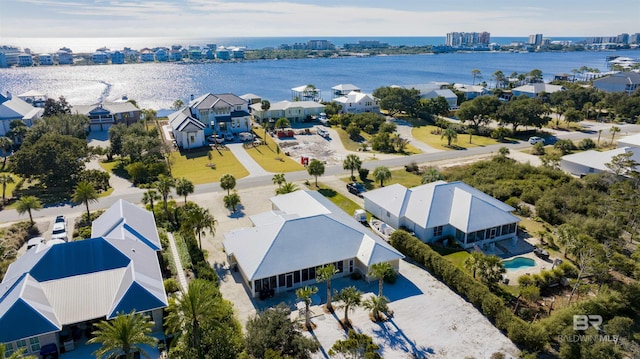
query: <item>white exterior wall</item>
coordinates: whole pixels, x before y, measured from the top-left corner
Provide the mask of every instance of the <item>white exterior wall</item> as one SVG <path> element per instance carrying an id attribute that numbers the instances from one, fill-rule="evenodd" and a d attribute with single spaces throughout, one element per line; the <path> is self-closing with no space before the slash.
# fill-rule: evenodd
<path id="1" fill-rule="evenodd" d="M 566 159 L 561 159 L 560 166 L 561 169 L 571 174 L 576 175 L 599 173 L 603 171 L 590 167 L 587 165 L 573 162 L 565 160 Z"/>
<path id="2" fill-rule="evenodd" d="M 204 133 L 204 131 L 192 131 L 188 132 L 174 131 L 174 136 L 177 143 L 180 148 L 187 149 L 191 149 L 205 146 L 206 144 Z"/>
<path id="3" fill-rule="evenodd" d="M 397 229 L 401 226 L 400 219 L 396 215 L 392 214 L 385 209 L 378 205 L 365 198 L 364 201 L 364 207 L 375 217 L 381 220 L 392 227 Z M 387 212 L 389 214 L 387 217 Z"/>

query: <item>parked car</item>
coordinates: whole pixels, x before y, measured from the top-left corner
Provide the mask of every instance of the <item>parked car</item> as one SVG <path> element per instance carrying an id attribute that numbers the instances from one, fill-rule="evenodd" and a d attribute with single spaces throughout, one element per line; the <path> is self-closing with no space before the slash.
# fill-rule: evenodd
<path id="1" fill-rule="evenodd" d="M 224 135 L 212 135 L 207 137 L 206 140 L 211 143 L 213 143 L 222 144 L 224 141 L 225 140 L 223 136 Z"/>
<path id="2" fill-rule="evenodd" d="M 61 215 L 56 217 L 53 227 L 51 240 L 52 239 L 61 239 L 65 241 L 67 241 L 68 240 L 66 227 L 66 221 L 64 216 Z"/>
<path id="3" fill-rule="evenodd" d="M 320 113 L 317 119 L 318 119 L 318 121 L 325 125 L 328 123 L 328 119 L 326 113 Z"/>
<path id="4" fill-rule="evenodd" d="M 317 134 L 321 136 L 321 137 L 328 138 L 329 136 L 329 132 L 323 128 L 319 127 L 318 126 L 317 133 Z"/>
<path id="5" fill-rule="evenodd" d="M 353 182 L 346 185 L 347 190 L 351 193 L 355 195 L 360 196 L 361 193 L 366 191 L 365 187 L 362 184 Z"/>
<path id="6" fill-rule="evenodd" d="M 543 143 L 544 145 L 545 141 L 544 138 L 539 137 L 535 136 L 531 137 L 530 137 L 528 141 L 531 145 L 535 145 L 537 143 Z"/>
<path id="7" fill-rule="evenodd" d="M 236 139 L 234 139 L 234 135 L 231 133 L 226 133 L 224 136 L 224 140 L 227 141 L 232 142 Z"/>

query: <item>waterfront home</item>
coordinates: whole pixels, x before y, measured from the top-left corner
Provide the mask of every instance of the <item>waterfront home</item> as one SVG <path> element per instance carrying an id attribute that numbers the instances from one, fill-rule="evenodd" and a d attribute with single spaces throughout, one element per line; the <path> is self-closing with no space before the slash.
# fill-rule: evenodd
<path id="1" fill-rule="evenodd" d="M 145 48 L 140 51 L 140 61 L 145 62 L 151 62 L 155 61 L 155 54 L 152 49 Z"/>
<path id="2" fill-rule="evenodd" d="M 169 61 L 182 61 L 183 58 L 181 50 L 173 49 L 169 52 Z"/>
<path id="3" fill-rule="evenodd" d="M 27 127 L 31 127 L 37 120 L 41 118 L 44 111 L 44 108 L 36 107 L 22 99 L 21 98 L 12 96 L 9 92 L 4 96 L 0 94 L 0 136 L 7 136 L 10 130 L 10 125 L 13 120 L 21 120 Z M 14 141 L 20 142 L 20 138 L 14 138 Z"/>
<path id="4" fill-rule="evenodd" d="M 338 271 L 337 276 L 346 276 L 356 272 L 366 276 L 374 263 L 389 262 L 397 272 L 399 266 L 399 262 L 404 256 L 326 198 L 316 191 L 302 191 L 271 197 L 272 210 L 249 217 L 254 227 L 240 229 L 225 233 L 223 244 L 230 266 L 238 270 L 251 295 L 255 297 L 267 291 L 281 292 L 316 283 L 316 269 L 332 263 Z"/>
<path id="5" fill-rule="evenodd" d="M 249 93 L 245 94 L 240 96 L 240 97 L 248 102 L 250 112 L 252 110 L 250 106 L 257 103 L 261 103 L 262 99 L 262 97 L 252 93 Z"/>
<path id="6" fill-rule="evenodd" d="M 485 87 L 480 85 L 458 84 L 454 84 L 454 89 L 461 92 L 465 95 L 465 100 L 471 100 L 482 95 L 486 95 L 492 93 Z"/>
<path id="7" fill-rule="evenodd" d="M 0 286 L 0 342 L 5 344 L 6 354 L 10 355 L 18 350 L 39 357 L 41 348 L 54 344 L 56 354 L 60 351 L 72 351 L 92 334 L 96 322 L 106 319 L 111 319 L 122 313 L 137 312 L 147 314 L 154 323 L 152 331 L 162 333 L 163 309 L 168 305 L 157 253 L 162 250 L 153 213 L 120 199 L 92 223 L 91 239 L 59 243 L 54 245 L 40 244 L 30 249 L 10 265 Z"/>
<path id="8" fill-rule="evenodd" d="M 101 51 L 97 51 L 92 54 L 92 59 L 93 63 L 98 64 L 106 64 L 108 61 L 109 57 L 108 53 Z"/>
<path id="9" fill-rule="evenodd" d="M 555 92 L 567 90 L 562 86 L 549 84 L 545 83 L 531 83 L 522 86 L 516 87 L 511 90 L 513 96 L 517 97 L 523 95 L 532 98 L 539 97 L 542 93 L 547 95 Z"/>
<path id="10" fill-rule="evenodd" d="M 235 47 L 231 49 L 231 57 L 234 59 L 240 60 L 244 59 L 244 48 L 242 47 Z"/>
<path id="11" fill-rule="evenodd" d="M 205 137 L 205 130 L 207 126 L 196 118 L 192 116 L 190 107 L 186 107 L 181 110 L 172 113 L 168 116 L 169 124 L 172 130 L 173 137 L 178 148 L 190 150 L 191 149 L 206 146 L 207 144 Z"/>
<path id="12" fill-rule="evenodd" d="M 114 64 L 124 64 L 125 60 L 125 54 L 121 51 L 117 50 L 113 52 L 112 52 L 110 57 L 111 59 L 111 63 Z"/>
<path id="13" fill-rule="evenodd" d="M 113 125 L 121 123 L 128 125 L 138 122 L 141 117 L 141 110 L 133 105 L 132 102 L 106 102 L 89 105 L 81 105 L 73 106 L 71 110 L 73 114 L 80 114 L 89 117 L 90 121 L 90 131 L 103 131 L 107 130 Z"/>
<path id="14" fill-rule="evenodd" d="M 625 92 L 629 94 L 633 93 L 636 89 L 640 88 L 640 73 L 631 71 L 627 72 L 621 72 L 593 80 L 593 87 L 599 90 L 607 92 Z"/>
<path id="15" fill-rule="evenodd" d="M 216 53 L 216 59 L 223 60 L 230 60 L 231 58 L 231 51 L 222 46 L 221 46 L 217 48 Z"/>
<path id="16" fill-rule="evenodd" d="M 517 225 L 520 219 L 510 213 L 514 208 L 462 182 L 453 182 L 437 181 L 408 189 L 399 183 L 363 193 L 365 210 L 395 229 L 403 228 L 415 233 L 416 237 L 425 242 L 429 243 L 448 238 L 454 239 L 465 249 L 476 247 L 491 247 L 495 241 L 517 238 Z"/>
<path id="17" fill-rule="evenodd" d="M 206 48 L 202 50 L 201 54 L 201 58 L 204 59 L 211 60 L 215 59 L 215 53 L 213 49 L 209 48 Z"/>
<path id="18" fill-rule="evenodd" d="M 608 172 L 612 171 L 606 165 L 611 163 L 614 156 L 625 154 L 630 154 L 630 160 L 640 163 L 640 134 L 619 138 L 617 144 L 617 148 L 609 151 L 601 151 L 591 150 L 563 156 L 560 163 L 560 168 L 569 173 L 578 176 L 582 176 L 593 173 Z"/>
<path id="19" fill-rule="evenodd" d="M 61 49 L 56 52 L 56 54 L 57 60 L 59 65 L 68 64 L 73 64 L 73 54 L 71 50 L 69 49 Z"/>
<path id="20" fill-rule="evenodd" d="M 272 103 L 268 111 L 262 110 L 262 103 L 256 103 L 251 106 L 252 114 L 256 122 L 263 122 L 269 120 L 276 120 L 279 118 L 284 118 L 288 119 L 290 123 L 299 123 L 310 119 L 315 116 L 317 116 L 325 111 L 325 105 L 314 101 L 289 101 L 285 100 L 276 103 Z"/>
<path id="21" fill-rule="evenodd" d="M 321 91 L 313 85 L 305 85 L 291 88 L 292 96 L 292 101 L 296 102 L 299 101 L 310 101 L 321 102 L 322 98 L 321 95 Z"/>
<path id="22" fill-rule="evenodd" d="M 450 109 L 458 109 L 458 97 L 454 92 L 449 89 L 435 89 L 427 92 L 421 92 L 420 97 L 426 99 L 434 99 L 440 97 L 444 97 L 447 102 Z"/>
<path id="23" fill-rule="evenodd" d="M 52 55 L 47 53 L 43 53 L 38 55 L 38 61 L 39 65 L 43 66 L 47 66 L 55 64 L 54 63 L 53 57 Z"/>
<path id="24" fill-rule="evenodd" d="M 20 53 L 22 54 L 18 55 L 18 66 L 23 67 L 33 66 L 33 57 L 31 54 L 25 53 Z"/>
<path id="25" fill-rule="evenodd" d="M 24 93 L 18 95 L 17 97 L 23 100 L 33 106 L 36 107 L 44 108 L 45 106 L 46 101 L 48 97 L 46 94 L 38 92 L 38 91 L 31 90 Z"/>
<path id="26" fill-rule="evenodd" d="M 380 107 L 378 101 L 372 94 L 369 94 L 353 91 L 345 96 L 338 97 L 333 100 L 341 105 L 343 113 L 350 113 L 354 114 L 368 112 L 376 113 L 380 113 Z"/>
<path id="27" fill-rule="evenodd" d="M 335 98 L 334 99 L 339 97 L 346 96 L 352 92 L 361 92 L 360 88 L 352 84 L 339 84 L 337 85 L 332 87 L 332 98 Z"/>
<path id="28" fill-rule="evenodd" d="M 10 46 L 2 45 L 0 48 L 0 67 L 4 68 L 19 64 L 18 63 L 18 56 L 22 53 L 18 48 Z"/>
<path id="29" fill-rule="evenodd" d="M 165 62 L 169 60 L 169 50 L 165 48 L 158 48 L 155 52 L 155 59 L 159 62 Z"/>

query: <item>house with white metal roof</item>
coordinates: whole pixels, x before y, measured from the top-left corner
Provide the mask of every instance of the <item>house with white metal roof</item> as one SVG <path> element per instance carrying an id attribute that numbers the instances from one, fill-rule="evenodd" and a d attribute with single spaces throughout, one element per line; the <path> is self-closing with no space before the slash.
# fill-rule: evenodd
<path id="1" fill-rule="evenodd" d="M 141 117 L 141 110 L 132 103 L 127 101 L 118 101 L 114 102 L 106 102 L 88 105 L 81 105 L 73 106 L 71 110 L 73 114 L 80 114 L 89 117 L 90 121 L 90 129 L 93 131 L 102 131 L 107 130 L 113 125 L 122 123 L 128 126 L 139 121 Z"/>
<path id="2" fill-rule="evenodd" d="M 10 129 L 10 123 L 15 120 L 21 120 L 27 127 L 31 127 L 37 120 L 41 118 L 44 111 L 44 108 L 34 107 L 33 105 L 18 97 L 14 96 L 7 92 L 7 96 L 0 95 L 0 136 L 6 136 Z"/>
<path id="3" fill-rule="evenodd" d="M 380 113 L 380 107 L 377 99 L 373 95 L 354 91 L 352 91 L 346 95 L 334 99 L 334 101 L 342 105 L 342 112 L 347 113 L 352 113 L 354 114 L 367 112 Z"/>
<path id="4" fill-rule="evenodd" d="M 462 92 L 467 100 L 471 100 L 477 97 L 491 93 L 486 87 L 480 85 L 458 84 L 454 84 L 454 88 L 458 91 Z"/>
<path id="5" fill-rule="evenodd" d="M 262 103 L 255 103 L 251 105 L 252 114 L 257 121 L 262 122 L 270 119 L 275 121 L 279 118 L 287 118 L 292 123 L 298 123 L 324 112 L 325 105 L 314 101 L 291 101 L 285 100 L 279 102 L 271 103 L 269 110 L 265 111 L 262 107 Z"/>
<path id="6" fill-rule="evenodd" d="M 337 85 L 332 87 L 333 97 L 334 99 L 340 97 L 345 96 L 351 93 L 352 92 L 361 92 L 360 88 L 352 84 L 339 84 Z"/>
<path id="7" fill-rule="evenodd" d="M 501 240 L 517 237 L 517 223 L 521 220 L 510 213 L 514 208 L 462 182 L 453 182 L 437 181 L 408 189 L 399 183 L 364 193 L 364 204 L 367 211 L 395 229 L 403 228 L 415 233 L 416 237 L 427 243 L 448 237 L 455 239 L 463 248 L 480 247 Z"/>
<path id="8" fill-rule="evenodd" d="M 569 173 L 577 176 L 610 171 L 607 164 L 612 162 L 613 157 L 624 154 L 631 154 L 629 159 L 640 163 L 640 134 L 623 137 L 617 140 L 617 148 L 612 150 L 604 151 L 600 151 L 592 150 L 566 155 L 561 158 L 560 164 L 560 168 Z"/>
<path id="9" fill-rule="evenodd" d="M 121 199 L 93 222 L 91 239 L 61 243 L 52 246 L 40 244 L 29 250 L 10 265 L 0 287 L 0 342 L 5 344 L 9 353 L 25 348 L 26 354 L 39 355 L 42 347 L 52 343 L 62 350 L 71 350 L 77 340 L 90 334 L 96 321 L 115 318 L 120 313 L 140 312 L 148 314 L 154 321 L 154 331 L 162 331 L 162 309 L 168 305 L 157 254 L 161 247 L 153 214 Z"/>
<path id="10" fill-rule="evenodd" d="M 511 89 L 513 96 L 517 96 L 524 95 L 533 98 L 538 97 L 541 93 L 550 94 L 555 92 L 567 90 L 563 86 L 555 85 L 544 83 L 531 83 Z"/>
<path id="11" fill-rule="evenodd" d="M 333 263 L 340 275 L 345 276 L 355 272 L 367 275 L 371 265 L 387 261 L 398 271 L 399 261 L 404 256 L 316 191 L 298 191 L 284 195 L 276 196 L 271 198 L 273 210 L 250 217 L 254 226 L 229 232 L 224 235 L 223 245 L 230 264 L 238 269 L 245 284 L 253 296 L 258 296 L 263 290 L 286 291 L 316 282 L 316 268 Z"/>

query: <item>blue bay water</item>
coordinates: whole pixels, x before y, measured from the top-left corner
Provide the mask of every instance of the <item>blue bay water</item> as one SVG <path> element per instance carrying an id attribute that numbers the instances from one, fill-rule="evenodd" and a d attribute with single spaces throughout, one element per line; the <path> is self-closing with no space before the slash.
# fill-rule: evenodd
<path id="1" fill-rule="evenodd" d="M 177 98 L 187 102 L 191 94 L 197 96 L 205 92 L 220 93 L 232 92 L 238 95 L 253 93 L 272 102 L 291 99 L 291 87 L 312 84 L 321 90 L 324 100 L 331 100 L 331 87 L 343 83 L 352 83 L 368 93 L 381 86 L 418 84 L 431 82 L 472 83 L 471 70 L 477 68 L 485 81 L 489 82 L 493 73 L 499 69 L 507 76 L 514 72 L 522 73 L 537 69 L 542 70 L 545 80 L 551 80 L 555 74 L 564 73 L 585 66 L 606 71 L 605 59 L 609 52 L 517 53 L 495 52 L 477 52 L 430 55 L 417 55 L 305 59 L 293 60 L 266 60 L 235 63 L 213 63 L 191 64 L 154 63 L 115 65 L 63 66 L 0 69 L 0 91 L 17 94 L 31 90 L 43 92 L 52 97 L 65 96 L 72 105 L 89 104 L 104 100 L 115 100 L 125 95 L 137 101 L 141 107 L 159 110 L 168 109 Z M 640 50 L 616 52 L 621 56 L 640 57 Z"/>

